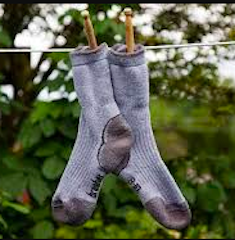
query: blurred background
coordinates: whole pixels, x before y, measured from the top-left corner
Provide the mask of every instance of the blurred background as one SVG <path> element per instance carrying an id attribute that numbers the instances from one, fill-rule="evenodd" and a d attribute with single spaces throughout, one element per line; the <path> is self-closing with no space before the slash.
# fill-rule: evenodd
<path id="1" fill-rule="evenodd" d="M 106 178 L 100 194 L 97 207 L 91 219 L 81 226 L 73 227 L 53 221 L 50 208 L 50 201 L 71 152 L 76 135 L 80 109 L 73 87 L 71 65 L 68 53 L 0 53 L 0 238 L 57 238 L 61 239 L 90 238 L 173 238 L 235 238 L 235 160 L 235 75 L 234 68 L 235 46 L 218 46 L 214 47 L 200 47 L 146 51 L 150 75 L 150 90 L 151 96 L 150 105 L 152 125 L 157 143 L 163 159 L 189 202 L 193 215 L 192 224 L 182 231 L 168 230 L 160 225 L 145 211 L 137 197 L 127 185 L 112 174 Z M 128 6 L 134 10 L 135 42 L 149 46 L 164 44 L 170 44 L 224 41 L 235 40 L 235 4 L 0 4 L 0 48 L 26 48 L 75 47 L 88 44 L 83 29 L 83 21 L 80 12 L 85 9 L 89 10 L 99 44 L 106 41 L 110 47 L 116 43 L 125 43 L 125 18 L 122 14 L 123 9 Z"/>

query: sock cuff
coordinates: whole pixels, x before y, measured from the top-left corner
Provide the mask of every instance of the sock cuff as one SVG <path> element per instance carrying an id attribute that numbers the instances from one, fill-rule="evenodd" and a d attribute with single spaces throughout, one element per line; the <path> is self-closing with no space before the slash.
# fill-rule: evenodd
<path id="1" fill-rule="evenodd" d="M 141 65 L 146 63 L 144 53 L 145 55 L 145 50 L 143 45 L 139 44 L 137 44 L 136 43 L 135 48 L 133 53 L 128 53 L 126 50 L 126 45 L 122 44 L 115 44 L 110 50 L 108 54 L 108 58 L 110 63 L 116 65 L 120 65 L 125 67 Z"/>
<path id="2" fill-rule="evenodd" d="M 93 62 L 94 62 L 107 58 L 108 49 L 108 45 L 105 43 L 101 43 L 96 49 L 92 49 L 88 46 L 79 46 L 74 50 L 70 53 L 70 57 L 72 65 L 73 66 L 87 64 Z"/>

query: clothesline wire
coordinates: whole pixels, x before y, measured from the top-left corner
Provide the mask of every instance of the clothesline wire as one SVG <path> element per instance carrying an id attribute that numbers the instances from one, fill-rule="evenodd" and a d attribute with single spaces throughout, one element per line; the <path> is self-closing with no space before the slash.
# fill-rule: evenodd
<path id="1" fill-rule="evenodd" d="M 145 46 L 145 49 L 148 50 L 169 49 L 185 48 L 196 47 L 207 47 L 211 46 L 228 45 L 235 45 L 235 41 L 227 41 L 223 42 L 217 42 L 199 43 L 179 44 L 171 44 L 163 45 L 149 46 Z M 0 53 L 17 53 L 36 52 L 52 52 L 70 52 L 72 51 L 76 49 L 74 48 L 47 48 L 43 49 L 29 48 L 0 48 Z"/>

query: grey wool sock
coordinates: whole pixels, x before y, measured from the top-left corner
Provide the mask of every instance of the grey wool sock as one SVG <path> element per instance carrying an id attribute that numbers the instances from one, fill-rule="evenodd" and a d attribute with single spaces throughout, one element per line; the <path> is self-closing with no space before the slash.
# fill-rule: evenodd
<path id="1" fill-rule="evenodd" d="M 136 192 L 139 196 L 143 204 L 149 213 L 160 223 L 164 226 L 171 229 L 182 229 L 189 225 L 191 218 L 191 212 L 187 202 L 163 161 L 159 153 L 154 137 L 151 126 L 149 107 L 149 79 L 148 70 L 144 55 L 144 47 L 141 45 L 136 45 L 134 53 L 126 53 L 126 45 L 118 44 L 111 48 L 109 52 L 109 59 L 111 75 L 115 100 L 122 114 L 132 129 L 134 141 L 131 151 L 128 165 L 120 173 L 120 177 L 126 181 Z"/>
<path id="2" fill-rule="evenodd" d="M 131 130 L 124 118 L 122 117 L 114 99 L 109 66 L 107 58 L 108 48 L 106 43 L 102 43 L 97 49 L 92 50 L 88 47 L 79 47 L 72 52 L 70 56 L 72 65 L 74 85 L 82 110 L 77 137 L 69 160 L 52 199 L 52 212 L 55 220 L 72 225 L 80 225 L 90 218 L 95 208 L 103 179 L 107 173 L 114 173 L 118 174 L 126 165 L 129 158 L 130 149 L 133 141 Z"/>

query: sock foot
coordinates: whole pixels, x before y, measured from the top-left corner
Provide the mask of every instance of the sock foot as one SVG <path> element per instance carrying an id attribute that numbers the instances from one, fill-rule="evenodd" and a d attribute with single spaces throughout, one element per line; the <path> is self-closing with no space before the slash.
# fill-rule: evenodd
<path id="1" fill-rule="evenodd" d="M 52 212 L 53 216 L 56 221 L 64 223 L 75 226 L 83 224 L 86 220 L 90 218 L 95 208 L 95 204 L 86 201 L 82 199 L 80 199 L 74 198 L 66 202 L 61 200 L 60 198 L 54 198 L 56 199 L 52 201 Z"/>
<path id="2" fill-rule="evenodd" d="M 159 197 L 155 197 L 149 201 L 145 204 L 145 207 L 148 211 L 153 217 L 155 219 L 160 223 L 166 227 L 170 229 L 173 229 L 180 230 L 185 228 L 190 224 L 191 220 L 191 212 L 189 208 L 187 203 L 185 202 L 178 204 L 165 204 L 163 200 Z"/>

